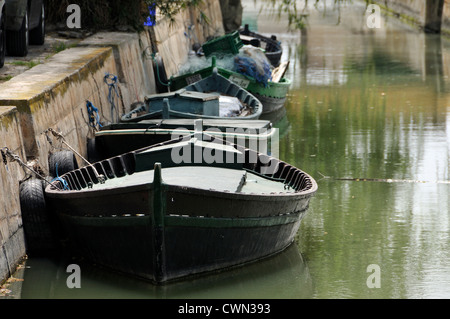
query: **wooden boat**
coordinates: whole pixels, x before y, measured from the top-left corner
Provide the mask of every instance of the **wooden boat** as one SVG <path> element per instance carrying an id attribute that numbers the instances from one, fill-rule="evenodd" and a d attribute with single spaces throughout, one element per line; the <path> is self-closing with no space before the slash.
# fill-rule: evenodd
<path id="1" fill-rule="evenodd" d="M 214 68 L 209 76 L 197 82 L 179 89 L 173 92 L 150 95 L 145 98 L 145 102 L 138 107 L 122 116 L 121 122 L 134 122 L 154 118 L 160 118 L 167 119 L 171 118 L 208 119 L 235 119 L 254 120 L 259 118 L 262 113 L 262 104 L 256 97 L 241 87 L 229 80 L 219 74 L 217 68 Z M 231 104 L 231 107 L 226 106 Z"/>
<path id="2" fill-rule="evenodd" d="M 171 87 L 170 85 L 171 90 L 178 90 L 210 76 L 215 68 L 217 67 L 218 73 L 249 92 L 261 102 L 263 107 L 262 113 L 267 114 L 278 110 L 284 106 L 291 82 L 290 80 L 281 76 L 277 82 L 272 81 L 268 81 L 267 87 L 257 82 L 254 78 L 226 69 L 216 66 L 216 60 L 213 55 L 211 66 L 189 73 L 170 78 Z M 282 68 L 286 69 L 288 65 L 287 64 L 283 64 Z M 276 73 L 284 75 L 284 71 L 278 72 L 279 68 Z"/>
<path id="3" fill-rule="evenodd" d="M 88 154 L 88 161 L 93 162 L 115 156 L 152 145 L 164 142 L 182 136 L 192 135 L 194 132 L 194 124 L 195 120 L 189 119 L 154 119 L 152 120 L 144 120 L 137 122 L 117 123 L 104 126 L 97 131 L 93 139 L 88 140 L 87 150 Z M 277 133 L 277 129 L 273 128 L 271 121 L 265 120 L 256 120 L 250 121 L 237 119 L 233 120 L 209 119 L 203 120 L 203 127 L 206 132 L 211 135 L 245 147 L 254 149 L 264 153 L 270 152 L 271 140 Z M 268 147 L 264 150 L 264 146 Z"/>
<path id="4" fill-rule="evenodd" d="M 266 56 L 274 67 L 279 67 L 283 51 L 281 44 L 277 39 L 276 35 L 271 35 L 270 38 L 266 36 L 260 34 L 249 30 L 249 26 L 250 25 L 246 24 L 243 29 L 239 29 L 240 37 L 243 44 L 249 44 L 264 49 Z"/>
<path id="5" fill-rule="evenodd" d="M 282 251 L 292 243 L 317 187 L 315 180 L 300 169 L 274 158 L 209 137 L 199 130 L 188 140 L 181 138 L 131 152 L 66 173 L 45 188 L 46 203 L 61 223 L 63 232 L 80 255 L 97 264 L 156 283 L 161 283 L 207 272 L 220 270 L 262 259 Z M 208 154 L 214 157 L 221 153 L 228 161 L 209 161 Z M 180 161 L 174 154 L 180 155 L 184 159 Z"/>

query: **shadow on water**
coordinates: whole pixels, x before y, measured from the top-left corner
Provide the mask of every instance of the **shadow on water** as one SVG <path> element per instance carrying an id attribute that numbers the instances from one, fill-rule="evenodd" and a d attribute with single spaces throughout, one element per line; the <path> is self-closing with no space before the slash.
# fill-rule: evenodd
<path id="1" fill-rule="evenodd" d="M 174 298 L 193 299 L 201 298 L 214 299 L 233 298 L 237 299 L 254 298 L 285 299 L 296 298 L 309 298 L 312 292 L 312 282 L 307 265 L 298 249 L 297 245 L 293 244 L 281 253 L 264 260 L 218 273 L 213 273 L 159 286 L 140 280 L 112 272 L 106 269 L 78 262 L 81 272 L 80 280 L 81 288 L 68 288 L 67 281 L 72 272 L 66 272 L 67 266 L 75 262 L 68 260 L 57 260 L 33 258 L 27 261 L 25 265 L 16 276 L 24 279 L 15 284 L 12 294 L 14 298 L 29 299 L 114 299 L 118 298 L 125 299 L 170 299 Z"/>
<path id="2" fill-rule="evenodd" d="M 260 119 L 262 120 L 266 120 L 270 121 L 273 125 L 273 127 L 277 128 L 279 131 L 279 138 L 281 138 L 287 134 L 289 130 L 290 126 L 290 124 L 289 120 L 287 116 L 286 106 L 283 106 L 283 107 L 273 112 L 265 114 L 262 115 Z M 287 99 L 286 104 L 290 103 Z"/>

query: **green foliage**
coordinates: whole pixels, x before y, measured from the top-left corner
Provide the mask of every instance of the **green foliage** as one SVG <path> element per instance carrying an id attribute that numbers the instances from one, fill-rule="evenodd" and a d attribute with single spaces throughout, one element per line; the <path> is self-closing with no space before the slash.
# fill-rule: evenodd
<path id="1" fill-rule="evenodd" d="M 54 53 L 58 53 L 67 49 L 67 45 L 63 42 L 62 41 L 58 41 L 52 45 L 52 49 Z"/>
<path id="2" fill-rule="evenodd" d="M 80 6 L 81 10 L 81 24 L 83 29 L 92 29 L 96 30 L 103 29 L 114 29 L 120 26 L 130 26 L 137 30 L 141 30 L 144 22 L 148 16 L 149 12 L 148 8 L 153 5 L 156 5 L 159 14 L 173 21 L 179 12 L 188 8 L 199 7 L 203 2 L 203 0 L 98 0 L 94 1 L 90 0 L 47 0 L 47 18 L 49 23 L 56 24 L 65 24 L 68 14 L 66 11 L 69 4 L 76 4 Z"/>
<path id="3" fill-rule="evenodd" d="M 17 66 L 24 66 L 29 68 L 30 69 L 37 65 L 41 64 L 40 63 L 39 61 L 35 61 L 31 60 L 32 61 L 14 61 L 10 63 L 9 64 Z"/>

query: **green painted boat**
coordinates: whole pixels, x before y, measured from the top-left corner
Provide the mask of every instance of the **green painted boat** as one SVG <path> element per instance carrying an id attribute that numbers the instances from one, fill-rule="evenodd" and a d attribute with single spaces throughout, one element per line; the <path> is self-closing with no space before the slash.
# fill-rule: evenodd
<path id="1" fill-rule="evenodd" d="M 52 215 L 58 218 L 62 232 L 77 254 L 98 265 L 159 284 L 242 265 L 279 253 L 291 245 L 298 231 L 302 219 L 306 213 L 310 200 L 317 190 L 317 184 L 308 174 L 293 166 L 272 157 L 219 140 L 205 134 L 198 128 L 192 136 L 155 145 L 131 152 L 68 172 L 45 188 L 46 204 Z"/>
<path id="2" fill-rule="evenodd" d="M 248 24 L 245 24 L 244 28 L 239 29 L 239 32 L 242 43 L 246 45 L 249 44 L 254 46 L 263 48 L 266 56 L 271 63 L 275 67 L 279 66 L 283 51 L 281 44 L 277 39 L 276 35 L 271 35 L 270 38 L 256 32 L 250 31 Z"/>
<path id="3" fill-rule="evenodd" d="M 265 114 L 273 112 L 283 107 L 291 84 L 290 80 L 286 78 L 281 78 L 279 82 L 275 82 L 269 81 L 267 86 L 257 82 L 255 79 L 233 71 L 216 66 L 216 60 L 213 56 L 211 66 L 192 72 L 174 77 L 170 79 L 171 87 L 170 85 L 171 90 L 178 90 L 210 76 L 213 72 L 214 68 L 218 69 L 218 73 L 249 92 L 261 102 L 263 107 L 262 113 Z"/>
<path id="4" fill-rule="evenodd" d="M 160 118 L 167 119 L 171 118 L 206 119 L 232 119 L 253 120 L 257 119 L 261 116 L 263 108 L 261 102 L 254 96 L 244 89 L 218 73 L 217 68 L 213 68 L 212 73 L 202 80 L 172 92 L 150 95 L 145 98 L 145 102 L 138 107 L 122 116 L 121 122 L 137 122 L 143 120 L 155 118 Z"/>

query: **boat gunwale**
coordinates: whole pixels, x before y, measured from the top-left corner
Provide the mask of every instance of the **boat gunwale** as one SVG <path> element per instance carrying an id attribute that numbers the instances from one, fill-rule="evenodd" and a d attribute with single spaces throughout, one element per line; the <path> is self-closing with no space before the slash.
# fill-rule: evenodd
<path id="1" fill-rule="evenodd" d="M 287 192 L 255 193 L 247 193 L 226 191 L 211 189 L 204 189 L 196 187 L 166 184 L 163 176 L 163 184 L 166 188 L 166 192 L 178 192 L 188 194 L 202 195 L 210 197 L 244 200 L 252 201 L 256 200 L 263 201 L 283 201 L 290 200 L 293 198 L 303 199 L 311 196 L 317 191 L 317 184 L 313 178 L 306 173 L 298 169 L 296 169 L 305 175 L 312 182 L 312 186 L 307 190 Z M 132 185 L 98 189 L 93 189 L 85 187 L 80 190 L 75 189 L 67 190 L 63 190 L 56 187 L 53 185 L 58 182 L 56 181 L 47 186 L 45 190 L 46 195 L 52 198 L 58 197 L 67 199 L 70 198 L 98 197 L 100 193 L 108 193 L 109 195 L 131 193 L 138 191 L 146 191 L 153 190 L 153 182 L 141 184 Z M 62 179 L 71 172 L 61 175 Z M 81 168 L 73 171 L 79 171 L 83 168 Z M 114 177 L 119 179 L 124 177 Z M 279 183 L 284 183 L 280 180 Z"/>
<path id="2" fill-rule="evenodd" d="M 95 133 L 96 137 L 102 136 L 115 135 L 134 135 L 138 134 L 141 135 L 152 134 L 157 135 L 161 134 L 162 135 L 171 133 L 172 134 L 182 134 L 186 136 L 191 135 L 195 132 L 195 130 L 181 129 L 166 129 L 153 128 L 149 129 L 129 129 L 107 130 L 102 130 Z M 270 133 L 264 134 L 256 133 L 258 134 L 232 133 L 222 132 L 208 131 L 208 134 L 215 136 L 222 137 L 243 137 L 251 139 L 265 139 L 270 138 L 274 136 L 277 131 L 271 128 Z"/>
<path id="3" fill-rule="evenodd" d="M 232 97 L 236 97 L 241 92 L 245 92 L 245 99 L 249 100 L 247 108 L 251 110 L 252 113 L 247 115 L 229 116 L 215 116 L 178 111 L 169 107 L 169 115 L 175 116 L 177 118 L 197 119 L 198 118 L 214 120 L 214 119 L 225 120 L 252 120 L 259 119 L 263 112 L 263 104 L 253 93 L 241 87 L 229 79 L 219 73 L 217 67 L 212 67 L 212 73 L 206 77 L 200 80 L 190 84 L 173 92 L 149 95 L 145 97 L 145 105 L 148 113 L 132 118 L 131 119 L 130 115 L 137 112 L 133 110 L 121 116 L 121 122 L 127 123 L 128 122 L 137 122 L 143 120 L 156 118 L 163 115 L 163 110 L 151 110 L 147 107 L 147 103 L 153 99 L 167 98 L 170 106 L 170 98 L 178 98 L 183 92 L 196 92 L 204 94 L 208 94 L 194 89 L 201 82 L 205 82 L 218 79 L 229 83 L 227 87 L 228 91 L 232 87 L 237 88 L 237 93 Z M 217 90 L 217 92 L 227 95 L 225 91 Z"/>
<path id="4" fill-rule="evenodd" d="M 290 79 L 285 77 L 281 78 L 279 82 L 268 81 L 266 88 L 262 83 L 258 83 L 255 78 L 230 70 L 220 67 L 215 66 L 213 61 L 213 65 L 187 73 L 178 75 L 176 76 L 172 76 L 170 80 L 171 82 L 184 80 L 184 79 L 206 72 L 213 72 L 214 67 L 218 69 L 220 75 L 226 74 L 229 76 L 233 75 L 240 77 L 249 81 L 254 87 L 258 89 L 258 92 L 249 89 L 247 88 L 243 88 L 253 95 L 257 93 L 264 96 L 268 96 L 278 98 L 273 96 L 268 93 L 269 90 L 279 88 L 286 89 L 286 93 L 292 83 Z M 279 97 L 280 100 L 286 96 L 284 95 L 283 97 Z M 260 90 L 264 91 L 263 94 Z"/>
<path id="5" fill-rule="evenodd" d="M 296 181 L 300 176 L 304 177 L 303 182 L 306 180 L 310 182 L 310 186 L 306 189 L 295 190 L 291 192 L 251 193 L 227 192 L 218 190 L 189 187 L 162 183 L 170 189 L 196 192 L 216 194 L 223 198 L 246 198 L 250 200 L 271 200 L 283 198 L 289 199 L 296 197 L 300 198 L 313 196 L 318 188 L 317 183 L 313 177 L 302 170 L 279 159 L 258 152 L 227 141 L 212 137 L 208 134 L 202 133 L 203 136 L 208 136 L 214 140 L 216 139 L 226 145 L 230 146 L 245 154 L 247 151 L 255 153 L 258 158 L 264 157 L 268 158 L 268 163 L 273 160 L 278 166 L 277 171 L 270 176 L 256 170 L 257 164 L 253 164 L 248 167 L 243 167 L 242 170 L 250 172 L 266 179 L 281 183 L 289 187 L 296 185 L 301 181 Z M 80 194 L 79 197 L 89 193 L 96 197 L 97 192 L 129 193 L 138 190 L 147 190 L 153 188 L 153 182 L 149 183 L 119 187 L 99 189 L 92 189 L 87 185 L 77 189 L 65 190 L 61 187 L 57 187 L 56 184 L 62 185 L 61 180 L 65 180 L 68 175 L 73 176 L 78 172 L 82 177 L 84 172 L 89 175 L 91 181 L 95 180 L 98 176 L 91 176 L 88 174 L 96 174 L 95 164 L 103 167 L 101 163 L 112 163 L 116 158 L 121 162 L 126 156 L 133 156 L 134 160 L 137 154 L 147 152 L 159 146 L 175 145 L 184 141 L 186 137 L 180 137 L 180 138 L 149 146 L 117 156 L 100 161 L 74 170 L 63 175 L 45 188 L 45 193 L 50 196 L 57 194 L 60 196 L 63 194 Z M 107 179 L 116 179 L 130 174 L 126 173 L 126 167 L 121 167 L 125 172 L 123 176 L 115 176 Z M 192 165 L 180 165 L 178 166 L 188 167 Z M 278 171 L 282 165 L 282 172 Z M 206 163 L 200 166 L 208 166 Z M 191 137 L 196 137 L 194 133 Z M 273 177 L 279 173 L 279 176 Z M 279 177 L 284 174 L 285 176 Z M 295 180 L 292 179 L 296 176 Z M 99 181 L 93 183 L 98 183 Z"/>
<path id="6" fill-rule="evenodd" d="M 255 32 L 245 28 L 241 28 L 238 30 L 240 35 L 242 35 L 257 38 L 257 39 L 272 45 L 278 49 L 275 51 L 267 51 L 264 53 L 270 53 L 274 55 L 280 54 L 283 52 L 283 48 L 280 42 L 271 38 L 260 33 Z"/>

